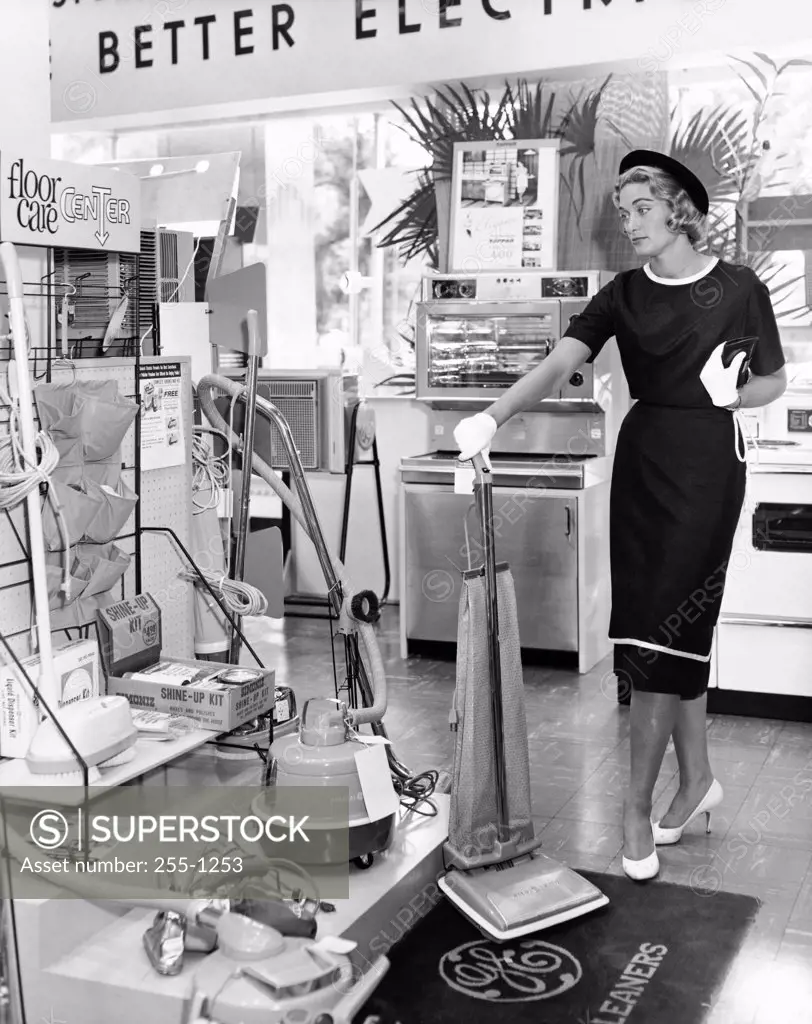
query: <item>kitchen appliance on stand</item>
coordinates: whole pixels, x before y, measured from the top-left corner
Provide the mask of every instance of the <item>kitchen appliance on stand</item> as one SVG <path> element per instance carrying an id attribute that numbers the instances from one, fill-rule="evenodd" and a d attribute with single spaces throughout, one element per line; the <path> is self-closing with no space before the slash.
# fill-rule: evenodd
<path id="1" fill-rule="evenodd" d="M 725 593 L 715 638 L 709 694 L 709 709 L 724 713 L 812 721 L 812 518 L 812 374 L 797 372 L 785 394 L 771 405 L 743 414 L 751 438 L 747 492 L 727 572 Z"/>
<path id="2" fill-rule="evenodd" d="M 600 271 L 569 272 L 508 271 L 426 276 L 417 313 L 416 356 L 416 398 L 428 407 L 428 450 L 401 460 L 401 656 L 433 642 L 455 643 L 461 571 L 469 569 L 468 514 L 471 498 L 454 492 L 456 449 L 452 430 L 461 417 L 484 409 L 553 351 L 568 325 L 612 275 Z M 608 627 L 610 606 L 608 528 L 610 461 L 619 426 L 629 407 L 628 389 L 613 338 L 594 361 L 575 372 L 561 391 L 500 427 L 492 443 L 493 497 L 501 550 L 512 567 L 520 611 L 520 632 L 523 648 L 572 653 L 581 672 L 587 672 L 609 652 Z"/>

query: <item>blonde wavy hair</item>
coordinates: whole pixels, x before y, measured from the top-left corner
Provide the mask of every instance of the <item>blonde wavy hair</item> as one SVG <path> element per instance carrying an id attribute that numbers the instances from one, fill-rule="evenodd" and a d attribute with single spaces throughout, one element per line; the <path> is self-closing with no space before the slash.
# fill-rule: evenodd
<path id="1" fill-rule="evenodd" d="M 671 215 L 667 222 L 668 229 L 675 233 L 685 233 L 691 244 L 695 246 L 704 240 L 707 234 L 707 217 L 699 211 L 684 188 L 670 175 L 658 168 L 642 166 L 632 168 L 621 175 L 615 184 L 613 197 L 615 206 L 619 206 L 620 191 L 629 184 L 648 184 L 653 198 L 665 201 L 671 210 Z"/>

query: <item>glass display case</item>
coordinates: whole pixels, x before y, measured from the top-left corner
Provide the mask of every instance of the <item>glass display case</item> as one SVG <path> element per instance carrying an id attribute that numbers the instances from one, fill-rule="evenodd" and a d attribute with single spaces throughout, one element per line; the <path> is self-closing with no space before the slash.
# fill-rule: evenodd
<path id="1" fill-rule="evenodd" d="M 559 302 L 553 299 L 534 302 L 423 302 L 419 311 L 416 356 L 417 398 L 495 398 L 548 356 L 561 335 L 561 311 Z"/>
<path id="2" fill-rule="evenodd" d="M 426 321 L 426 363 L 428 387 L 456 389 L 484 388 L 488 389 L 509 387 L 549 354 L 559 334 L 557 310 L 553 309 L 545 313 L 540 311 L 524 315 L 500 313 L 469 315 L 455 315 L 447 311 Z"/>
<path id="3" fill-rule="evenodd" d="M 419 302 L 416 323 L 416 398 L 429 402 L 493 401 L 551 354 L 566 330 L 571 318 L 583 310 L 594 293 L 613 275 L 600 272 L 484 272 L 426 276 L 423 286 L 423 301 Z M 566 401 L 595 402 L 596 368 L 588 363 L 561 390 L 542 403 L 551 409 Z"/>

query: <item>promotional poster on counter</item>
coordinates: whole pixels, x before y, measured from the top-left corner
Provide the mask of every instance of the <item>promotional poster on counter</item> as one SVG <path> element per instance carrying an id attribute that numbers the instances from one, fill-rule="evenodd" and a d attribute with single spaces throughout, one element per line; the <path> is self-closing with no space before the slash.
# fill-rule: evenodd
<path id="1" fill-rule="evenodd" d="M 559 140 L 510 140 L 455 144 L 452 179 L 451 226 L 449 270 L 471 273 L 498 270 L 550 270 L 556 267 L 559 163 Z"/>

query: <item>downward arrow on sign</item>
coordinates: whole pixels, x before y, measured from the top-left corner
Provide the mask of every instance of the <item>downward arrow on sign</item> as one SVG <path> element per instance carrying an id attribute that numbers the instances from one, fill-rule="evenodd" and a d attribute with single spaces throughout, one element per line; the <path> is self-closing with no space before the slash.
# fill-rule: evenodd
<path id="1" fill-rule="evenodd" d="M 95 236 L 100 245 L 103 246 L 105 245 L 109 237 L 109 233 L 106 232 L 102 233 L 97 231 Z"/>

